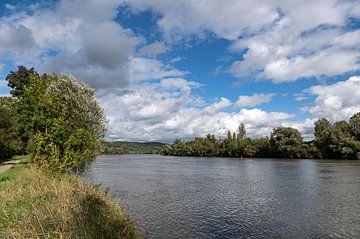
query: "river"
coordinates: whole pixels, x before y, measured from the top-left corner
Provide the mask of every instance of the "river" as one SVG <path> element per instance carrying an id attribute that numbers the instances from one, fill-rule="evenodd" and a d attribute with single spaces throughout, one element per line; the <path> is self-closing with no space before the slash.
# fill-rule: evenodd
<path id="1" fill-rule="evenodd" d="M 136 221 L 136 226 L 146 238 L 297 238 L 360 238 L 360 162 L 356 161 L 247 159 L 180 157 L 153 155 L 111 155 L 113 156 L 99 156 L 84 177 L 94 184 L 100 184 L 105 188 L 109 188 L 110 192 L 129 216 Z"/>

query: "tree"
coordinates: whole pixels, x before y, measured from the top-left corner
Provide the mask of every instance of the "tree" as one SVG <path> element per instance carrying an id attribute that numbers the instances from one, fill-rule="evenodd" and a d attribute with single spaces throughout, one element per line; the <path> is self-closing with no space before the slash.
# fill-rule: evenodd
<path id="1" fill-rule="evenodd" d="M 8 86 L 13 89 L 9 92 L 11 93 L 13 97 L 21 97 L 23 93 L 24 87 L 28 84 L 30 75 L 35 75 L 39 76 L 39 75 L 35 70 L 34 68 L 27 69 L 25 66 L 19 66 L 17 71 L 11 71 L 9 75 L 6 77 L 6 81 L 8 81 Z"/>
<path id="2" fill-rule="evenodd" d="M 339 122 L 335 122 L 331 136 L 331 139 L 330 148 L 332 152 L 332 157 L 337 158 L 349 159 L 353 159 L 356 157 L 357 145 L 356 139 L 351 133 L 351 128 L 349 124 L 345 121 L 337 121 Z"/>
<path id="3" fill-rule="evenodd" d="M 246 131 L 244 123 L 240 123 L 238 130 L 238 141 L 243 141 L 246 137 Z"/>
<path id="4" fill-rule="evenodd" d="M 17 103 L 17 110 L 19 126 L 23 132 L 27 132 L 31 142 L 30 147 L 33 154 L 32 161 L 39 165 L 45 165 L 55 170 L 62 171 L 82 171 L 95 156 L 101 143 L 105 129 L 106 121 L 103 111 L 96 101 L 93 90 L 86 85 L 78 82 L 72 76 L 66 75 L 48 75 L 40 76 L 37 74 L 31 74 L 26 84 L 22 89 L 22 94 Z"/>
<path id="5" fill-rule="evenodd" d="M 244 141 L 246 137 L 246 131 L 244 123 L 241 123 L 238 128 L 237 141 L 237 150 L 238 156 L 240 156 L 244 155 L 245 147 L 247 147 L 244 142 Z M 247 149 L 249 155 L 248 156 L 252 157 L 254 156 L 250 156 L 250 149 L 251 147 Z M 251 145 L 251 142 L 250 143 Z"/>
<path id="6" fill-rule="evenodd" d="M 0 97 L 0 162 L 10 158 L 21 150 L 21 141 L 17 134 L 17 129 L 14 117 L 14 106 L 15 100 L 9 97 Z"/>
<path id="7" fill-rule="evenodd" d="M 358 141 L 359 140 L 360 142 L 360 112 L 359 112 L 355 114 L 354 114 L 350 119 L 349 123 L 352 135 L 356 137 Z"/>
<path id="8" fill-rule="evenodd" d="M 299 131 L 296 129 L 288 127 L 277 127 L 279 128 L 275 128 L 271 134 L 270 140 L 271 146 L 275 155 L 275 156 L 279 157 L 288 158 L 299 158 L 303 157 L 304 153 L 303 148 L 303 140 Z"/>
<path id="9" fill-rule="evenodd" d="M 331 124 L 328 119 L 322 118 L 314 123 L 315 127 L 314 133 L 315 139 L 315 144 L 320 151 L 322 156 L 322 158 L 329 158 L 332 156 L 331 147 L 330 149 L 331 142 L 332 128 Z"/>

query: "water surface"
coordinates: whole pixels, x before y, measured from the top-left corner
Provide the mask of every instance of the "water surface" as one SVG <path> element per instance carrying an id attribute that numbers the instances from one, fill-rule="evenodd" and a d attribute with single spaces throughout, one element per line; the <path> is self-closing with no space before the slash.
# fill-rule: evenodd
<path id="1" fill-rule="evenodd" d="M 152 155 L 116 155 L 114 156 L 100 156 L 85 176 L 90 181 L 108 188 L 129 216 L 136 221 L 136 225 L 146 238 L 360 238 L 360 161 L 337 161 L 246 159 L 179 157 Z"/>

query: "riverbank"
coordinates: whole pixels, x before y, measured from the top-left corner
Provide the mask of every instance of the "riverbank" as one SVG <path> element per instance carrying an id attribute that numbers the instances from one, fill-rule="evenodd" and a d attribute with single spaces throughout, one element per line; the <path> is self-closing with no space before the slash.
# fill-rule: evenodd
<path id="1" fill-rule="evenodd" d="M 0 238 L 141 238 L 140 234 L 134 228 L 133 223 L 112 200 L 110 196 L 99 189 L 83 181 L 76 177 L 64 174 L 60 175 L 54 175 L 31 166 L 25 165 L 18 165 L 10 169 L 0 175 Z"/>

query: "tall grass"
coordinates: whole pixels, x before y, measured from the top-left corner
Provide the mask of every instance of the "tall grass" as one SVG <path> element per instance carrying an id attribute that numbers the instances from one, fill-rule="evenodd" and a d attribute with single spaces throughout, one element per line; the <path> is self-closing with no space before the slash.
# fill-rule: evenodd
<path id="1" fill-rule="evenodd" d="M 110 196 L 78 178 L 67 175 L 54 175 L 30 166 L 17 166 L 0 175 L 0 238 L 116 238 L 139 238 L 141 237 L 134 228 L 132 222 L 125 216 L 121 210 L 112 200 Z"/>

